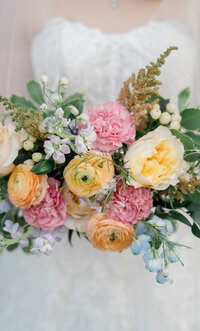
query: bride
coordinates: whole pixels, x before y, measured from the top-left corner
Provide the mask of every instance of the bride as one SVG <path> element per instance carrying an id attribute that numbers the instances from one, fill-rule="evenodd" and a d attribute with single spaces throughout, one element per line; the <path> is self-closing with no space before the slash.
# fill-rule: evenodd
<path id="1" fill-rule="evenodd" d="M 2 47 L 0 62 L 0 93 L 8 96 L 13 93 L 24 94 L 25 81 L 33 76 L 39 80 L 41 73 L 46 72 L 49 78 L 49 88 L 54 87 L 59 78 L 66 75 L 70 78 L 69 93 L 81 92 L 85 93 L 86 107 L 99 103 L 116 100 L 123 81 L 140 68 L 153 61 L 170 45 L 179 46 L 179 51 L 171 55 L 162 71 L 161 79 L 163 83 L 161 94 L 175 101 L 178 94 L 183 88 L 190 86 L 193 92 L 191 102 L 198 105 L 198 68 L 197 63 L 198 55 L 196 15 L 198 9 L 195 0 L 117 0 L 75 0 L 71 1 L 53 0 L 34 1 L 26 0 L 0 0 L 2 11 L 0 23 L 1 31 L 0 42 Z M 200 289 L 199 264 L 200 242 L 187 232 L 184 227 L 180 225 L 180 237 L 183 243 L 194 248 L 193 250 L 182 249 L 182 257 L 186 267 L 174 266 L 175 283 L 172 287 L 159 285 L 154 281 L 154 276 L 145 271 L 142 258 L 133 256 L 128 250 L 121 254 L 103 253 L 91 248 L 87 241 L 74 236 L 72 248 L 65 240 L 55 248 L 53 254 L 49 257 L 26 256 L 19 250 L 11 254 L 7 253 L 1 256 L 1 320 L 2 330 L 59 331 L 74 330 L 101 331 L 99 330 L 171 331 L 178 330 L 183 331 L 198 330 L 200 321 L 198 306 L 200 302 Z"/>

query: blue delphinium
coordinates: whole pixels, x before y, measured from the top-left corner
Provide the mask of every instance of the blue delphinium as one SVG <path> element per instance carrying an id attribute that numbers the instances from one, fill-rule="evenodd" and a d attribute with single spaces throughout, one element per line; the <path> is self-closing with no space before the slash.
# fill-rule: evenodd
<path id="1" fill-rule="evenodd" d="M 156 272 L 156 281 L 160 284 L 168 283 L 172 284 L 173 280 L 172 276 L 169 270 L 169 264 L 175 262 L 180 261 L 179 255 L 176 249 L 178 239 L 176 233 L 176 222 L 154 216 L 154 217 L 146 221 L 142 221 L 135 226 L 136 236 L 131 246 L 131 250 L 134 255 L 139 255 L 142 251 L 144 252 L 143 257 L 145 264 L 146 269 L 152 272 Z"/>

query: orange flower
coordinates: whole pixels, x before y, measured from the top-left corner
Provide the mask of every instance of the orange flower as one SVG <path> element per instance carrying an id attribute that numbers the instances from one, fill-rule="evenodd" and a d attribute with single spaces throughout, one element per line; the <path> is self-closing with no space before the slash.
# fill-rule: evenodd
<path id="1" fill-rule="evenodd" d="M 114 174 L 114 167 L 111 161 L 112 159 L 109 153 L 104 153 L 93 151 L 87 153 L 80 156 L 76 156 L 73 160 L 71 160 L 67 166 L 64 171 L 64 177 L 69 189 L 75 194 L 81 197 L 90 197 L 94 195 L 99 191 L 101 187 L 109 182 L 113 178 Z"/>
<path id="2" fill-rule="evenodd" d="M 21 164 L 14 169 L 9 179 L 8 184 L 8 193 L 10 201 L 17 207 L 22 209 L 26 209 L 30 208 L 30 206 L 38 204 L 42 201 L 46 194 L 47 190 L 49 186 L 47 181 L 48 177 L 47 175 L 37 175 L 30 172 L 31 167 Z"/>
<path id="3" fill-rule="evenodd" d="M 66 184 L 62 189 L 62 193 L 67 203 L 66 207 L 68 214 L 69 214 L 75 218 L 82 218 L 82 217 L 92 213 L 93 211 L 94 213 L 94 209 L 93 209 L 88 205 L 82 206 L 79 197 L 69 190 L 69 189 Z"/>
<path id="4" fill-rule="evenodd" d="M 121 222 L 111 219 L 104 213 L 96 213 L 89 218 L 86 222 L 86 234 L 88 238 L 91 242 L 94 247 L 100 250 L 107 251 L 121 251 L 128 248 L 131 244 L 135 235 L 133 226 L 125 224 Z"/>

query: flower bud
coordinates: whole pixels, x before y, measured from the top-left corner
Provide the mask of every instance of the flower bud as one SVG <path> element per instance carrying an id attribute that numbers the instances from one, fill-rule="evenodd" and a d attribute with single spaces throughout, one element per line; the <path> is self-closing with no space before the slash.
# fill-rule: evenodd
<path id="1" fill-rule="evenodd" d="M 34 144 L 37 140 L 38 139 L 30 135 L 28 136 L 28 140 L 32 141 Z"/>
<path id="2" fill-rule="evenodd" d="M 34 163 L 32 159 L 28 159 L 22 163 L 27 166 L 33 167 Z"/>
<path id="3" fill-rule="evenodd" d="M 180 128 L 180 122 L 176 121 L 172 121 L 170 125 L 170 129 L 172 129 L 179 130 Z"/>
<path id="4" fill-rule="evenodd" d="M 26 140 L 23 144 L 23 148 L 27 151 L 32 150 L 34 147 L 34 143 L 30 140 Z"/>
<path id="5" fill-rule="evenodd" d="M 71 105 L 69 107 L 71 113 L 75 116 L 77 116 L 79 113 L 79 111 L 75 106 Z"/>
<path id="6" fill-rule="evenodd" d="M 176 104 L 172 102 L 171 102 L 167 104 L 166 107 L 167 111 L 171 113 L 174 113 L 176 110 Z"/>
<path id="7" fill-rule="evenodd" d="M 47 131 L 42 123 L 40 123 L 38 128 L 40 133 L 44 134 L 48 132 Z"/>
<path id="8" fill-rule="evenodd" d="M 41 161 L 43 155 L 40 153 L 37 152 L 32 154 L 32 158 L 34 162 L 38 162 Z"/>
<path id="9" fill-rule="evenodd" d="M 52 102 L 56 104 L 56 105 L 60 103 L 61 100 L 62 102 L 62 99 L 61 94 L 59 97 L 58 93 L 52 93 L 50 97 L 51 97 Z"/>
<path id="10" fill-rule="evenodd" d="M 85 125 L 89 122 L 90 118 L 88 114 L 84 113 L 83 113 L 77 117 L 78 120 L 81 125 Z"/>
<path id="11" fill-rule="evenodd" d="M 65 89 L 65 87 L 66 89 L 69 83 L 69 78 L 68 77 L 64 77 L 62 78 L 61 78 L 60 82 L 60 86 Z"/>
<path id="12" fill-rule="evenodd" d="M 171 115 L 167 112 L 163 112 L 161 115 L 159 120 L 162 125 L 166 125 L 169 124 L 169 123 L 171 119 Z"/>
<path id="13" fill-rule="evenodd" d="M 48 108 L 46 104 L 44 103 L 40 106 L 40 110 L 44 112 L 46 112 Z"/>
<path id="14" fill-rule="evenodd" d="M 64 161 L 62 162 L 58 160 L 55 160 L 55 163 L 59 165 L 60 164 L 64 164 L 66 162 L 66 158 L 64 156 Z"/>
<path id="15" fill-rule="evenodd" d="M 161 115 L 161 111 L 159 105 L 155 105 L 151 111 L 150 113 L 151 117 L 155 120 L 159 119 Z"/>
<path id="16" fill-rule="evenodd" d="M 46 85 L 48 82 L 48 78 L 46 74 L 44 72 L 41 76 L 41 80 L 44 85 Z"/>

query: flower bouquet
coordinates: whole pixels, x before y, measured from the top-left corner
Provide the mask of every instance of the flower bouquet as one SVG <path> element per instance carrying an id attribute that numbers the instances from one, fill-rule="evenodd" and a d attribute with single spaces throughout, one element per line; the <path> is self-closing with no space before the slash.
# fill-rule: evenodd
<path id="1" fill-rule="evenodd" d="M 146 269 L 156 273 L 156 280 L 160 283 L 173 282 L 169 269 L 169 264 L 177 261 L 183 264 L 178 250 L 185 245 L 178 242 L 177 234 L 178 222 L 185 223 L 195 236 L 200 237 L 199 219 L 200 215 L 200 108 L 188 108 L 190 94 L 190 90 L 186 89 L 179 94 L 178 105 L 159 95 L 159 86 L 161 82 L 156 78 L 160 73 L 160 68 L 165 62 L 165 58 L 177 47 L 170 47 L 157 60 L 139 71 L 137 75 L 133 74 L 124 84 L 116 101 L 94 106 L 83 111 L 84 98 L 82 94 L 67 95 L 68 78 L 60 78 L 55 91 L 48 90 L 48 78 L 46 74 L 41 75 L 41 85 L 34 80 L 28 81 L 27 86 L 30 99 L 13 94 L 10 99 L 0 97 L 7 113 L 0 126 L 0 242 L 1 252 L 5 249 L 11 251 L 20 246 L 25 253 L 50 255 L 53 246 L 67 235 L 71 244 L 73 234 L 87 238 L 95 248 L 104 251 L 120 252 L 130 247 L 133 254 L 139 255 L 142 251 Z"/>

